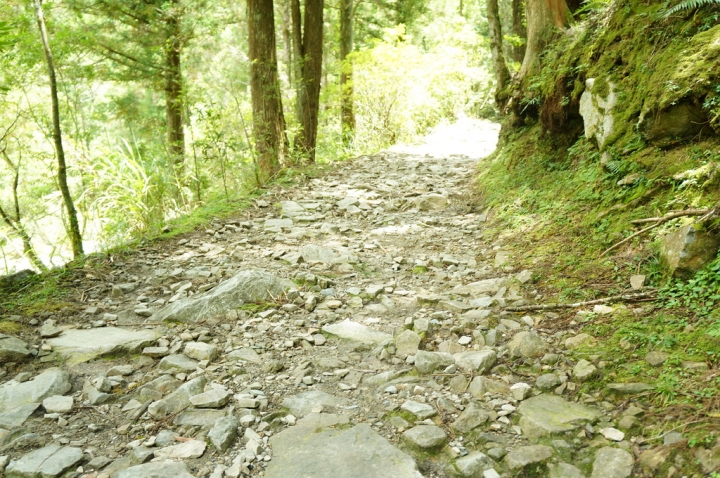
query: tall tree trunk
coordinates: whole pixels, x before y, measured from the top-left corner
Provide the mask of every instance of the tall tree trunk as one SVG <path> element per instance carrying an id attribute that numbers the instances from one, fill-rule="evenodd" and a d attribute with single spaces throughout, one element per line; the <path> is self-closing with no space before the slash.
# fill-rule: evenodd
<path id="1" fill-rule="evenodd" d="M 300 0 L 292 0 L 293 37 L 295 45 L 297 69 L 296 80 L 297 99 L 296 103 L 298 119 L 300 123 L 300 130 L 297 135 L 295 143 L 295 148 L 305 161 L 314 162 L 319 111 L 319 97 L 322 75 L 323 31 L 323 22 L 324 0 L 305 0 L 304 17 L 300 12 Z"/>
<path id="2" fill-rule="evenodd" d="M 173 0 L 166 22 L 167 36 L 165 44 L 165 88 L 166 110 L 166 125 L 169 156 L 176 169 L 176 173 L 182 177 L 185 158 L 185 140 L 183 114 L 184 110 L 183 83 L 181 65 L 181 55 L 182 45 L 179 19 L 177 10 L 179 6 L 177 0 Z"/>
<path id="3" fill-rule="evenodd" d="M 287 152 L 287 140 L 285 134 L 285 123 L 282 106 L 277 64 L 273 4 L 272 0 L 247 0 L 248 12 L 250 75 L 250 81 L 253 111 L 253 131 L 255 142 L 258 173 L 258 181 L 263 184 L 278 172 Z"/>
<path id="4" fill-rule="evenodd" d="M 292 31 L 291 14 L 291 0 L 284 0 L 282 7 L 283 12 L 282 19 L 282 24 L 283 28 L 282 32 L 283 40 L 283 59 L 285 62 L 287 70 L 287 80 L 289 85 L 293 85 L 293 58 L 292 49 L 293 47 L 291 29 Z"/>
<path id="5" fill-rule="evenodd" d="M 487 0 L 487 17 L 489 26 L 490 46 L 496 82 L 495 99 L 496 104 L 501 110 L 504 104 L 504 100 L 501 93 L 510 79 L 510 75 L 506 63 L 503 51 L 502 40 L 502 32 L 498 4 L 498 0 Z"/>
<path id="6" fill-rule="evenodd" d="M 512 0 L 512 32 L 514 36 L 526 40 L 527 36 L 526 26 L 523 24 L 524 14 L 524 0 Z M 513 47 L 513 59 L 515 62 L 522 63 L 525 54 L 526 45 L 524 44 Z"/>
<path id="7" fill-rule="evenodd" d="M 567 24 L 570 12 L 565 0 L 526 0 L 527 38 L 526 52 L 523 61 L 518 77 L 521 82 L 528 74 L 533 73 L 537 65 L 539 57 L 546 45 L 549 39 L 549 33 L 553 27 L 564 28 Z"/>
<path id="8" fill-rule="evenodd" d="M 58 172 L 57 177 L 64 203 L 68 215 L 69 233 L 74 259 L 78 259 L 84 255 L 82 240 L 76 209 L 67 182 L 67 170 L 61 132 L 58 93 L 54 64 L 44 19 L 42 7 L 42 0 L 34 0 L 35 12 L 47 65 L 51 94 L 52 107 L 53 137 L 58 163 Z"/>
<path id="9" fill-rule="evenodd" d="M 355 129 L 354 98 L 353 83 L 352 84 L 353 67 L 352 62 L 348 59 L 348 55 L 353 51 L 354 35 L 354 4 L 353 0 L 341 0 L 340 9 L 340 59 L 342 64 L 341 69 L 340 81 L 341 95 L 341 123 L 343 140 L 346 146 L 350 146 L 353 142 Z"/>

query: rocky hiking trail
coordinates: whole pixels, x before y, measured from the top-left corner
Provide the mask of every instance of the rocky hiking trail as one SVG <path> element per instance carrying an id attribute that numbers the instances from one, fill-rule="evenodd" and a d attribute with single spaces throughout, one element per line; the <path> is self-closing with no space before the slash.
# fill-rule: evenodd
<path id="1" fill-rule="evenodd" d="M 595 339 L 552 322 L 558 315 L 546 311 L 525 315 L 503 311 L 505 306 L 544 302 L 531 271 L 516 269 L 501 240 L 480 235 L 487 216 L 466 201 L 479 159 L 494 150 L 499 126 L 490 122 L 466 120 L 435 132 L 422 146 L 396 149 L 338 165 L 319 178 L 260 196 L 241 218 L 208 224 L 207 229 L 157 243 L 83 271 L 75 282 L 76 307 L 29 321 L 33 333 L 20 337 L 0 335 L 0 473 L 8 477 L 163 478 L 264 476 L 268 478 L 311 477 L 563 477 L 620 478 L 639 475 L 638 456 L 653 460 L 626 433 L 644 413 L 631 397 L 651 387 L 645 384 L 613 384 L 601 396 L 578 395 L 579 384 L 598 375 L 598 361 L 572 360 L 566 353 Z M 677 433 L 664 436 L 665 444 L 680 440 Z"/>

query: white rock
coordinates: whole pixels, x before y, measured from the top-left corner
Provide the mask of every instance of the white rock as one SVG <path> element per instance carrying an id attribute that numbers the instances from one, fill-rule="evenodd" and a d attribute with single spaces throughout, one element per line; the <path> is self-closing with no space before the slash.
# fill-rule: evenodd
<path id="1" fill-rule="evenodd" d="M 600 433 L 607 439 L 619 442 L 623 440 L 625 436 L 623 432 L 617 429 L 610 427 L 606 428 L 600 429 Z"/>

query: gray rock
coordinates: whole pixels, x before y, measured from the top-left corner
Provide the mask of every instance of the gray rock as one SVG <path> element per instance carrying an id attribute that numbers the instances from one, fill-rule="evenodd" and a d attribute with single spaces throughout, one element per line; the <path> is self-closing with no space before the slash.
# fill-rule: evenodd
<path id="1" fill-rule="evenodd" d="M 156 459 L 166 459 L 181 460 L 197 458 L 201 457 L 205 451 L 207 446 L 204 440 L 192 440 L 182 443 L 165 447 L 155 451 L 154 454 Z"/>
<path id="2" fill-rule="evenodd" d="M 429 352 L 421 350 L 418 350 L 415 356 L 414 364 L 419 373 L 424 375 L 432 373 L 437 369 L 446 367 L 455 363 L 455 358 L 448 353 L 438 352 Z"/>
<path id="3" fill-rule="evenodd" d="M 598 419 L 601 415 L 599 411 L 577 403 L 569 402 L 560 397 L 546 394 L 542 394 L 523 401 L 518 407 L 517 412 L 521 417 L 519 424 L 525 436 L 529 438 L 536 438 L 551 434 L 575 430 L 582 422 L 592 422 Z"/>
<path id="4" fill-rule="evenodd" d="M 395 338 L 396 354 L 399 358 L 405 359 L 407 356 L 416 354 L 418 350 L 421 338 L 418 334 L 410 330 L 405 330 Z"/>
<path id="5" fill-rule="evenodd" d="M 495 351 L 491 349 L 484 349 L 484 350 L 459 353 L 452 355 L 455 359 L 455 364 L 460 368 L 466 371 L 482 374 L 488 371 L 496 363 L 497 355 Z"/>
<path id="6" fill-rule="evenodd" d="M 150 404 L 148 408 L 148 413 L 155 418 L 160 418 L 183 411 L 191 405 L 190 397 L 201 393 L 207 382 L 206 376 L 200 376 L 182 385 L 176 390 L 166 397 Z"/>
<path id="7" fill-rule="evenodd" d="M 661 261 L 673 276 L 686 278 L 691 276 L 713 260 L 717 255 L 720 244 L 720 235 L 712 232 L 702 230 L 699 225 L 691 224 L 666 235 L 661 238 L 660 251 Z"/>
<path id="8" fill-rule="evenodd" d="M 423 449 L 431 449 L 438 448 L 444 445 L 447 440 L 447 436 L 445 432 L 442 428 L 432 425 L 418 425 L 405 431 L 402 436 L 404 440 L 410 444 Z"/>
<path id="9" fill-rule="evenodd" d="M 473 402 L 471 403 L 456 420 L 452 423 L 451 427 L 458 432 L 462 434 L 467 433 L 484 424 L 489 420 L 489 416 L 488 412 Z"/>
<path id="10" fill-rule="evenodd" d="M 226 357 L 227 360 L 235 360 L 249 362 L 254 364 L 258 364 L 262 363 L 262 359 L 258 353 L 254 350 L 246 347 L 230 352 Z"/>
<path id="11" fill-rule="evenodd" d="M 288 397 L 282 402 L 282 406 L 289 409 L 294 416 L 301 418 L 312 412 L 315 407 L 336 407 L 346 405 L 350 402 L 342 397 L 337 397 L 318 390 L 312 390 Z"/>
<path id="12" fill-rule="evenodd" d="M 67 392 L 71 389 L 68 373 L 57 368 L 51 368 L 46 370 L 32 380 L 21 383 L 12 380 L 0 385 L 0 413 L 9 411 L 24 405 L 35 404 L 39 403 L 46 398 L 55 395 L 61 395 Z"/>
<path id="13" fill-rule="evenodd" d="M 482 477 L 484 471 L 495 468 L 496 464 L 493 460 L 483 453 L 475 451 L 463 457 L 459 458 L 452 464 L 448 466 L 447 470 L 449 475 L 459 477 L 466 477 L 471 478 Z"/>
<path id="14" fill-rule="evenodd" d="M 226 411 L 214 409 L 186 409 L 176 417 L 173 423 L 178 426 L 198 426 L 209 430 L 219 419 L 226 417 Z"/>
<path id="15" fill-rule="evenodd" d="M 276 232 L 282 232 L 283 229 L 291 229 L 293 226 L 293 220 L 288 218 L 289 219 L 269 219 L 264 222 L 264 229 L 269 231 Z"/>
<path id="16" fill-rule="evenodd" d="M 576 467 L 572 465 L 565 463 L 560 463 L 556 464 L 548 464 L 548 478 L 586 478 L 584 474 Z"/>
<path id="17" fill-rule="evenodd" d="M 631 476 L 634 461 L 632 455 L 628 452 L 622 449 L 609 447 L 605 447 L 600 449 L 596 452 L 591 478 L 625 478 Z"/>
<path id="18" fill-rule="evenodd" d="M 494 279 L 486 279 L 465 285 L 461 285 L 457 286 L 453 289 L 453 293 L 460 295 L 464 295 L 479 296 L 485 294 L 496 294 L 506 282 L 506 278 L 496 278 Z"/>
<path id="19" fill-rule="evenodd" d="M 372 345 L 377 345 L 388 339 L 392 339 L 391 335 L 383 333 L 353 321 L 346 319 L 345 321 L 330 325 L 325 326 L 321 329 L 327 333 L 334 335 L 347 340 Z"/>
<path id="20" fill-rule="evenodd" d="M 113 327 L 104 327 L 89 329 L 73 329 L 64 331 L 61 335 L 48 341 L 55 353 L 64 358 L 72 365 L 89 361 L 105 355 L 125 354 L 138 353 L 145 347 L 155 342 L 161 335 L 161 331 L 148 329 L 132 330 Z"/>
<path id="21" fill-rule="evenodd" d="M 654 389 L 655 387 L 649 384 L 643 383 L 611 383 L 606 386 L 606 390 L 609 394 L 624 395 L 632 395 L 642 393 Z"/>
<path id="22" fill-rule="evenodd" d="M 428 211 L 439 210 L 443 209 L 448 206 L 449 202 L 448 197 L 438 194 L 427 194 L 416 197 L 414 200 L 415 207 L 420 211 Z"/>
<path id="23" fill-rule="evenodd" d="M 420 403 L 412 400 L 408 400 L 401 405 L 401 409 L 408 412 L 412 414 L 416 417 L 421 420 L 437 415 L 437 410 L 433 407 L 429 405 L 424 403 Z"/>
<path id="24" fill-rule="evenodd" d="M 345 263 L 357 263 L 358 261 L 357 257 L 347 249 L 336 251 L 312 244 L 306 244 L 301 248 L 300 253 L 304 261 L 308 263 L 321 263 L 329 265 Z"/>
<path id="25" fill-rule="evenodd" d="M 174 354 L 165 357 L 158 363 L 158 370 L 164 371 L 181 372 L 194 372 L 197 368 L 198 362 L 182 354 Z"/>
<path id="26" fill-rule="evenodd" d="M 586 138 L 595 141 L 601 151 L 603 149 L 607 140 L 614 133 L 614 125 L 613 110 L 618 100 L 618 96 L 613 82 L 607 81 L 609 89 L 607 96 L 604 99 L 599 93 L 592 93 L 597 80 L 589 77 L 586 81 L 586 89 L 581 96 L 580 103 L 580 113 L 583 118 Z"/>
<path id="27" fill-rule="evenodd" d="M 208 437 L 213 445 L 218 451 L 223 452 L 231 446 L 237 437 L 238 428 L 240 424 L 238 419 L 231 416 L 218 419 L 208 434 Z"/>
<path id="28" fill-rule="evenodd" d="M 565 340 L 565 347 L 569 350 L 576 349 L 582 347 L 588 347 L 594 345 L 596 339 L 590 335 L 585 333 L 581 333 L 573 337 L 571 337 Z"/>
<path id="29" fill-rule="evenodd" d="M 218 355 L 218 347 L 215 345 L 202 342 L 188 342 L 185 347 L 183 352 L 186 356 L 199 361 L 207 360 L 212 362 Z"/>
<path id="30" fill-rule="evenodd" d="M 35 412 L 40 405 L 39 403 L 30 403 L 32 404 L 23 405 L 8 411 L 0 413 L 0 428 L 8 429 L 10 430 L 22 426 L 27 419 Z M 2 435 L 0 432 L 0 438 Z"/>
<path id="31" fill-rule="evenodd" d="M 537 333 L 533 332 L 522 331 L 516 334 L 507 345 L 509 351 L 512 357 L 516 358 L 521 357 L 525 358 L 530 357 L 538 357 L 542 355 L 547 348 L 547 344 L 545 342 Z"/>
<path id="32" fill-rule="evenodd" d="M 232 396 L 232 392 L 225 390 L 213 389 L 206 392 L 192 396 L 189 399 L 192 405 L 199 408 L 220 408 L 226 405 Z"/>
<path id="33" fill-rule="evenodd" d="M 265 478 L 309 477 L 316 478 L 337 478 L 338 470 L 342 470 L 342 478 L 368 478 L 377 477 L 410 478 L 422 478 L 413 459 L 393 446 L 366 424 L 360 424 L 350 428 L 343 427 L 335 428 L 331 427 L 348 423 L 348 417 L 325 414 L 312 414 L 298 422 L 296 426 L 288 428 L 270 438 L 270 444 L 273 450 L 273 459 L 269 464 L 265 472 Z"/>
<path id="34" fill-rule="evenodd" d="M 536 380 L 535 386 L 542 391 L 546 391 L 551 390 L 558 386 L 561 382 L 561 381 L 558 375 L 554 373 L 548 373 L 539 376 Z"/>
<path id="35" fill-rule="evenodd" d="M 13 362 L 17 362 L 22 361 L 30 357 L 31 353 L 27 347 L 27 343 L 18 338 L 4 334 L 0 334 L 0 363 Z"/>
<path id="36" fill-rule="evenodd" d="M 68 447 L 61 447 L 58 445 L 52 444 L 29 453 L 17 460 L 11 461 L 6 470 L 6 478 L 50 478 L 59 476 L 79 463 L 83 458 L 83 453 L 80 448 Z"/>
<path id="37" fill-rule="evenodd" d="M 702 131 L 708 121 L 708 119 L 700 102 L 681 101 L 661 110 L 642 112 L 637 125 L 638 129 L 646 140 L 656 142 L 660 141 L 692 138 Z"/>
<path id="38" fill-rule="evenodd" d="M 247 270 L 239 273 L 230 279 L 220 284 L 208 292 L 177 301 L 165 307 L 151 317 L 151 321 L 158 322 L 163 321 L 186 322 L 196 322 L 219 315 L 224 315 L 227 310 L 235 309 L 245 303 L 257 303 L 274 301 L 294 285 L 290 282 L 263 271 Z"/>
<path id="39" fill-rule="evenodd" d="M 505 456 L 504 460 L 507 467 L 512 470 L 521 469 L 529 465 L 546 462 L 555 453 L 552 447 L 544 445 L 530 445 L 528 446 L 521 446 L 511 451 Z"/>
<path id="40" fill-rule="evenodd" d="M 45 409 L 48 413 L 66 413 L 72 410 L 73 404 L 73 397 L 67 396 L 54 395 L 43 400 L 42 404 Z"/>
<path id="41" fill-rule="evenodd" d="M 594 377 L 599 373 L 597 367 L 590 362 L 584 359 L 580 359 L 577 363 L 573 369 L 573 376 L 576 380 L 580 382 L 584 382 Z"/>
<path id="42" fill-rule="evenodd" d="M 184 463 L 176 462 L 154 462 L 128 468 L 112 475 L 112 478 L 196 478 L 190 472 Z"/>

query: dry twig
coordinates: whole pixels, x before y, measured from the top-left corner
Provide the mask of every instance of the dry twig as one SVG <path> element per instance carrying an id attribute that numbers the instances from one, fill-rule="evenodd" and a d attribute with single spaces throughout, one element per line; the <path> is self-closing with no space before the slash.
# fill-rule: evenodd
<path id="1" fill-rule="evenodd" d="M 546 310 L 562 308 L 577 308 L 589 305 L 601 304 L 616 301 L 633 301 L 643 299 L 650 299 L 655 297 L 651 293 L 643 292 L 644 293 L 622 294 L 594 300 L 565 304 L 561 303 L 538 305 L 532 305 L 513 307 L 507 307 L 503 310 L 514 312 L 529 311 Z"/>

